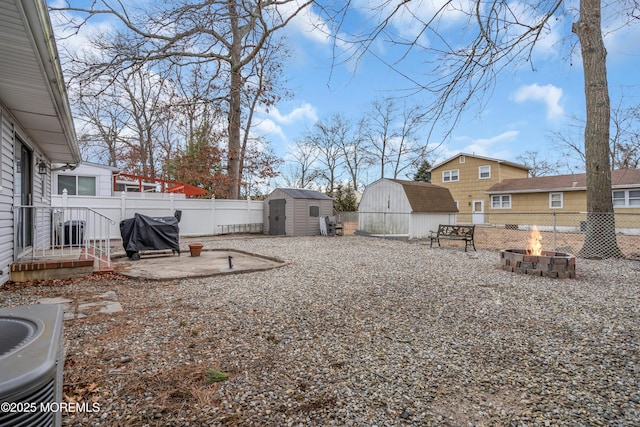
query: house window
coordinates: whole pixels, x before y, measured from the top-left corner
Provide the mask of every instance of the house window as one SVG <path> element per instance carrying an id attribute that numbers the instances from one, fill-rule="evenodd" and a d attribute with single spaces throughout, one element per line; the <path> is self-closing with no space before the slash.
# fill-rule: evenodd
<path id="1" fill-rule="evenodd" d="M 455 182 L 459 180 L 459 170 L 450 170 L 446 171 L 442 171 L 442 181 L 445 182 Z"/>
<path id="2" fill-rule="evenodd" d="M 612 192 L 613 204 L 614 207 L 640 207 L 640 190 L 618 190 Z"/>
<path id="3" fill-rule="evenodd" d="M 495 209 L 510 209 L 511 207 L 511 195 L 493 195 L 495 196 L 491 196 L 492 208 Z"/>
<path id="4" fill-rule="evenodd" d="M 319 206 L 310 206 L 309 209 L 309 216 L 312 217 L 319 217 Z"/>
<path id="5" fill-rule="evenodd" d="M 487 179 L 491 178 L 491 166 L 487 166 L 480 166 L 479 169 L 479 179 Z"/>
<path id="6" fill-rule="evenodd" d="M 63 194 L 63 190 L 67 190 L 67 195 L 92 196 L 96 196 L 96 177 L 67 175 L 58 175 L 58 194 Z"/>
<path id="7" fill-rule="evenodd" d="M 562 192 L 559 192 L 555 193 L 549 193 L 549 208 L 563 208 L 563 194 Z"/>
<path id="8" fill-rule="evenodd" d="M 466 160 L 465 156 L 460 156 L 459 161 L 460 164 L 464 164 L 466 161 Z"/>

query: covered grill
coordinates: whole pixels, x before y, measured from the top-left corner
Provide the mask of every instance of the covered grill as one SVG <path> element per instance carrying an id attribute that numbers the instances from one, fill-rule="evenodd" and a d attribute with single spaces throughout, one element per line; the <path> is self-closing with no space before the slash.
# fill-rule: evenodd
<path id="1" fill-rule="evenodd" d="M 181 211 L 176 210 L 174 216 L 164 217 L 151 217 L 135 213 L 134 218 L 126 219 L 120 222 L 120 230 L 124 248 L 128 257 L 134 260 L 140 259 L 139 251 L 158 250 L 165 250 L 170 249 L 174 253 L 180 254 L 179 241 L 179 223 L 181 216 Z"/>

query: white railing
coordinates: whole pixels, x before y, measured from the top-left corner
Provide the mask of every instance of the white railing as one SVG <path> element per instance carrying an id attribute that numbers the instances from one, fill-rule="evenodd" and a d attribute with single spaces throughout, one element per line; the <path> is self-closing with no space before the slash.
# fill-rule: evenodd
<path id="1" fill-rule="evenodd" d="M 110 237 L 116 222 L 112 219 L 90 208 L 84 207 L 69 207 L 65 208 L 45 206 L 14 206 L 15 251 L 16 259 L 66 258 L 77 255 L 101 260 L 111 267 L 111 256 Z"/>

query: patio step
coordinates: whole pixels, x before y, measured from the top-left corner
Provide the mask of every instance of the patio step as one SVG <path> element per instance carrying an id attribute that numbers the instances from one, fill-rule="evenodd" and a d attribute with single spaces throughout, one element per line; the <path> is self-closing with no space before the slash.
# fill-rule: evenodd
<path id="1" fill-rule="evenodd" d="M 92 274 L 94 270 L 94 259 L 64 259 L 62 260 L 36 260 L 29 262 L 21 262 L 12 264 L 10 268 L 10 276 L 12 281 L 17 282 L 23 282 L 33 280 L 42 280 L 65 279 Z"/>
<path id="2" fill-rule="evenodd" d="M 94 252 L 94 248 L 88 248 L 88 255 L 83 253 L 76 259 L 71 258 L 57 259 L 51 258 L 19 262 L 15 263 L 10 266 L 10 280 L 16 282 L 23 282 L 33 280 L 43 280 L 66 279 L 94 274 L 105 274 L 114 272 L 113 265 L 107 256 L 97 257 L 93 257 Z"/>

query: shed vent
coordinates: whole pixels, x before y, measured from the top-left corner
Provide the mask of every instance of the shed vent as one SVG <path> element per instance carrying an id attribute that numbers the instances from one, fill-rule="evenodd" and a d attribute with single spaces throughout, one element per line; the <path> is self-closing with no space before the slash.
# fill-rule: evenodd
<path id="1" fill-rule="evenodd" d="M 62 399 L 63 371 L 63 309 L 58 305 L 35 305 L 0 309 L 0 387 L 0 402 L 14 404 L 10 409 L 24 409 L 20 411 L 0 411 L 0 426 L 61 426 L 61 413 L 56 405 L 52 407 L 58 411 L 41 411 L 43 406 L 51 408 L 50 404 L 60 403 Z"/>

